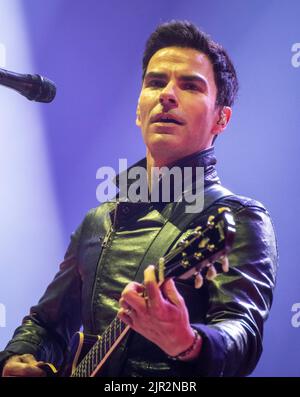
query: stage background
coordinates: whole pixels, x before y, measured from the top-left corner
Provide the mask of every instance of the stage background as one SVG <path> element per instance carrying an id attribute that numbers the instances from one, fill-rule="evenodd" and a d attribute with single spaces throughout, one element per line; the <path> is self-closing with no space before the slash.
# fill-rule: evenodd
<path id="1" fill-rule="evenodd" d="M 292 46 L 300 42 L 299 16 L 300 12 L 300 1 L 220 0 L 207 1 L 195 0 L 173 1 L 109 0 L 0 0 L 0 66 L 18 72 L 39 73 L 54 80 L 58 88 L 57 97 L 53 103 L 48 105 L 32 103 L 13 91 L 0 86 L 0 180 L 1 184 L 0 231 L 0 349 L 4 346 L 30 306 L 36 302 L 55 273 L 69 241 L 69 235 L 76 228 L 89 208 L 96 206 L 97 169 L 103 165 L 118 168 L 118 158 L 127 158 L 130 164 L 144 156 L 144 146 L 135 122 L 136 103 L 141 84 L 141 59 L 145 40 L 158 23 L 172 19 L 188 19 L 201 27 L 224 45 L 235 63 L 241 86 L 232 121 L 226 132 L 216 142 L 219 173 L 225 186 L 238 193 L 258 199 L 266 205 L 272 215 L 277 233 L 280 253 L 280 266 L 273 308 L 265 328 L 264 352 L 253 376 L 300 376 L 300 332 L 297 314 L 292 312 L 293 305 L 300 303 L 299 234 L 299 195 L 300 69 Z"/>

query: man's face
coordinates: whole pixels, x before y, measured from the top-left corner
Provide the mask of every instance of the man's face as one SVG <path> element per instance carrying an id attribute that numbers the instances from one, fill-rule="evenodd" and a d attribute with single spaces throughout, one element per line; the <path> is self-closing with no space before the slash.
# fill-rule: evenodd
<path id="1" fill-rule="evenodd" d="M 139 99 L 137 111 L 137 125 L 141 128 L 144 141 L 152 157 L 159 162 L 170 163 L 195 152 L 210 147 L 214 136 L 220 129 L 217 124 L 220 116 L 220 110 L 215 105 L 217 92 L 212 65 L 208 57 L 195 49 L 175 47 L 168 47 L 159 50 L 152 57 L 148 65 Z"/>

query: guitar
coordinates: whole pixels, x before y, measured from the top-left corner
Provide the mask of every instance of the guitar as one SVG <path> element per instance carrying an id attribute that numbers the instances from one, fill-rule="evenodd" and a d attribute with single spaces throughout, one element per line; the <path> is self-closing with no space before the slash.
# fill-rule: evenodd
<path id="1" fill-rule="evenodd" d="M 155 266 L 155 272 L 159 286 L 168 278 L 183 279 L 187 279 L 196 274 L 201 275 L 210 279 L 216 274 L 215 265 L 217 268 L 217 264 L 213 265 L 217 260 L 221 261 L 222 266 L 218 265 L 218 271 L 228 271 L 228 266 L 227 255 L 232 246 L 236 229 L 234 219 L 230 209 L 226 207 L 218 208 L 217 214 L 209 216 L 205 225 L 196 227 L 187 237 L 179 242 L 176 247 L 165 256 L 161 258 Z M 108 358 L 130 329 L 130 327 L 124 323 L 116 316 L 114 319 L 101 335 L 89 335 L 78 332 L 73 336 L 70 344 L 69 355 L 66 365 L 64 365 L 62 370 L 57 371 L 55 367 L 49 363 L 43 363 L 40 367 L 50 376 L 81 377 L 93 377 L 97 375 Z"/>

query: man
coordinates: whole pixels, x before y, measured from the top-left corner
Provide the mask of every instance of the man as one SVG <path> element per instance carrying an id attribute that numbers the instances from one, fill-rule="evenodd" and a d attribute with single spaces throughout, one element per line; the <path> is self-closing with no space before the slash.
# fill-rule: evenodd
<path id="1" fill-rule="evenodd" d="M 255 368 L 262 350 L 263 325 L 271 307 L 277 262 L 275 236 L 270 218 L 264 207 L 256 201 L 234 195 L 222 188 L 214 166 L 216 162 L 212 145 L 216 137 L 226 128 L 231 116 L 231 109 L 238 87 L 235 70 L 225 50 L 190 23 L 173 21 L 159 26 L 147 42 L 143 60 L 143 83 L 137 107 L 137 124 L 141 129 L 146 147 L 146 160 L 138 164 L 147 168 L 149 191 L 153 189 L 151 176 L 154 167 L 204 167 L 204 189 L 205 208 L 193 217 L 188 225 L 183 225 L 188 216 L 177 202 L 136 202 L 124 201 L 106 203 L 90 211 L 74 235 L 59 272 L 40 301 L 25 318 L 2 354 L 1 359 L 4 376 L 44 376 L 44 371 L 40 368 L 41 362 L 50 362 L 59 367 L 62 363 L 71 336 L 83 323 L 84 333 L 101 334 L 116 315 L 133 329 L 108 360 L 103 370 L 105 376 L 159 376 L 163 375 L 228 376 L 245 376 Z M 168 280 L 159 288 L 151 265 L 175 245 L 182 235 L 204 221 L 221 206 L 228 206 L 234 214 L 237 230 L 233 248 L 229 256 L 230 268 L 228 273 L 218 275 L 214 281 L 205 280 L 201 289 L 194 289 L 194 281 Z M 182 232 L 175 242 L 164 231 L 166 223 Z"/>

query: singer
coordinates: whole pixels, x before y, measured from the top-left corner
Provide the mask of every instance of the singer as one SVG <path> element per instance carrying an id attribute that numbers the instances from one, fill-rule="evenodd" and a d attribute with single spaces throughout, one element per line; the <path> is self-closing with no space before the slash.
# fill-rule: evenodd
<path id="1" fill-rule="evenodd" d="M 148 171 L 148 191 L 151 192 L 151 171 L 153 167 L 204 167 L 204 191 L 205 203 L 203 211 L 192 215 L 184 212 L 184 203 L 112 201 L 90 210 L 72 238 L 59 271 L 41 299 L 25 318 L 0 356 L 2 376 L 43 376 L 52 374 L 69 375 L 66 368 L 71 367 L 72 376 L 243 376 L 250 374 L 256 366 L 262 351 L 264 323 L 271 308 L 277 265 L 277 252 L 274 232 L 270 216 L 262 204 L 254 200 L 234 194 L 222 186 L 215 167 L 216 161 L 213 144 L 229 123 L 238 87 L 236 71 L 226 51 L 205 33 L 189 22 L 173 21 L 158 26 L 147 40 L 143 58 L 143 82 L 137 106 L 136 123 L 140 127 L 146 148 L 146 158 L 138 164 Z M 201 262 L 201 255 L 216 250 L 224 232 L 222 223 L 219 238 L 209 244 L 201 236 L 209 230 L 214 230 L 216 215 L 223 211 L 232 213 L 236 224 L 228 223 L 232 233 L 236 229 L 233 245 L 228 255 L 229 271 L 224 257 L 215 261 L 220 273 L 213 279 L 214 268 L 210 267 L 205 278 L 205 272 L 186 279 L 168 278 L 160 283 L 153 264 L 159 263 L 159 276 L 168 270 L 166 261 L 177 248 L 184 250 L 185 243 L 176 245 L 185 236 L 199 236 L 200 242 L 187 260 L 183 250 L 180 266 L 189 268 L 191 257 Z M 83 326 L 83 333 L 77 335 L 78 342 L 73 359 L 68 356 L 67 351 L 71 336 Z M 83 343 L 87 343 L 85 362 L 81 348 Z"/>

